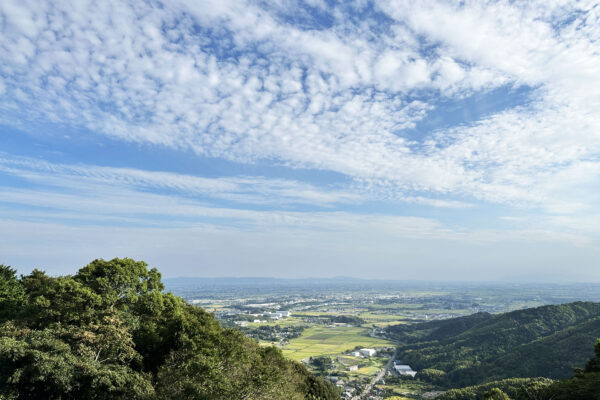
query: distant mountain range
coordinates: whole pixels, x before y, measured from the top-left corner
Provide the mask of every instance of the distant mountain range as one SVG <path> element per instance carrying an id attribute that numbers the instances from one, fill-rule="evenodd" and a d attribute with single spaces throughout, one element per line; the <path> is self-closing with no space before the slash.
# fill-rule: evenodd
<path id="1" fill-rule="evenodd" d="M 474 287 L 474 283 L 421 281 L 365 279 L 341 276 L 329 278 L 298 278 L 294 279 L 266 277 L 219 277 L 207 278 L 187 277 L 167 278 L 163 280 L 167 289 L 182 294 L 196 289 L 201 290 L 220 288 L 262 290 L 267 289 L 290 288 L 306 289 L 323 288 L 366 289 L 397 290 L 434 288 L 457 289 L 468 285 Z M 486 286 L 486 283 L 476 285 Z"/>
<path id="2" fill-rule="evenodd" d="M 178 277 L 176 278 L 165 278 L 163 280 L 167 286 L 190 287 L 236 286 L 255 286 L 300 285 L 306 285 L 333 284 L 337 283 L 344 284 L 352 283 L 381 282 L 374 280 L 365 280 L 357 278 L 347 277 L 319 278 L 305 278 L 293 279 L 266 277 L 217 277 L 209 278 L 187 277 Z"/>
<path id="3" fill-rule="evenodd" d="M 284 286 L 355 285 L 362 286 L 367 285 L 379 287 L 385 286 L 396 287 L 400 286 L 419 287 L 430 287 L 441 286 L 450 288 L 457 287 L 483 288 L 488 287 L 517 287 L 529 288 L 550 287 L 554 288 L 561 287 L 571 288 L 576 287 L 600 287 L 600 283 L 571 283 L 567 284 L 549 283 L 528 283 L 494 282 L 450 281 L 420 280 L 367 279 L 343 276 L 323 278 L 316 277 L 302 278 L 249 277 L 184 277 L 162 278 L 167 287 L 176 287 L 189 288 L 194 287 L 243 286 L 253 287 L 272 286 Z"/>

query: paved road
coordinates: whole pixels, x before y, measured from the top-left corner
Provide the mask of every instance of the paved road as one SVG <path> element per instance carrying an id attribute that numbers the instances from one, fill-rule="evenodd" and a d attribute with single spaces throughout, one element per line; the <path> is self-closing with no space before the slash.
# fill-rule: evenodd
<path id="1" fill-rule="evenodd" d="M 377 382 L 384 377 L 387 371 L 390 370 L 397 355 L 397 348 L 394 353 L 389 359 L 385 367 L 376 375 L 373 378 L 369 384 L 362 393 L 362 394 L 354 396 L 351 400 L 360 400 L 365 398 L 371 391 Z"/>

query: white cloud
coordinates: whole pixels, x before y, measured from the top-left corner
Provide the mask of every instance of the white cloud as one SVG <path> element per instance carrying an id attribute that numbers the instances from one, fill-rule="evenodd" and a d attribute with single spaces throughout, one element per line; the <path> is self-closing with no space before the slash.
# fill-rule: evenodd
<path id="1" fill-rule="evenodd" d="M 393 19 L 388 29 L 374 30 L 379 21 L 354 21 L 341 6 L 331 12 L 332 26 L 309 29 L 295 25 L 255 3 L 242 1 L 171 2 L 161 6 L 133 1 L 76 3 L 8 0 L 1 2 L 0 78 L 0 122 L 21 127 L 26 121 L 51 122 L 86 128 L 122 140 L 195 151 L 199 154 L 243 162 L 265 160 L 294 168 L 315 168 L 339 172 L 352 178 L 357 184 L 406 201 L 460 207 L 476 200 L 542 210 L 545 214 L 579 217 L 597 205 L 600 144 L 600 92 L 599 75 L 600 9 L 589 2 L 411 2 L 405 1 L 381 2 L 377 7 Z M 86 177 L 90 181 L 117 182 L 122 179 L 138 189 L 152 187 L 248 202 L 265 202 L 270 195 L 288 202 L 328 204 L 358 201 L 362 196 L 342 190 L 321 191 L 309 185 L 258 178 L 209 179 L 103 168 Z M 456 99 L 504 85 L 535 87 L 530 104 L 504 110 L 472 124 L 440 130 L 423 142 L 403 136 L 403 131 L 424 120 L 440 100 Z M 71 176 L 79 172 L 64 166 L 56 173 Z M 247 193 L 247 186 L 261 187 L 260 193 Z M 293 3 L 281 3 L 281 11 Z M 40 172 L 29 172 L 28 180 Z"/>
<path id="2" fill-rule="evenodd" d="M 470 228 L 445 224 L 436 219 L 410 216 L 341 211 L 336 208 L 322 211 L 292 211 L 280 208 L 284 202 L 332 205 L 348 202 L 366 201 L 370 193 L 363 191 L 361 196 L 351 192 L 322 190 L 299 182 L 261 178 L 239 177 L 208 179 L 179 174 L 93 166 L 73 166 L 5 156 L 0 159 L 0 172 L 26 180 L 27 185 L 0 187 L 0 202 L 6 206 L 0 210 L 0 218 L 31 223 L 94 226 L 127 226 L 137 229 L 204 229 L 262 233 L 274 231 L 290 236 L 293 232 L 303 235 L 321 234 L 370 236 L 402 240 L 438 240 L 470 243 L 476 245 L 514 241 L 529 242 L 555 242 L 587 247 L 594 247 L 588 238 L 600 233 L 589 229 L 565 228 L 564 224 L 575 219 L 564 216 L 548 221 L 540 220 L 507 230 L 486 229 L 482 227 Z M 428 198 L 420 196 L 405 196 L 393 200 L 437 207 L 461 209 L 474 206 L 458 201 Z M 239 207 L 213 204 L 211 198 L 239 201 Z M 252 210 L 247 207 L 247 203 L 258 203 L 275 207 L 262 210 Z"/>
<path id="3" fill-rule="evenodd" d="M 317 206 L 328 206 L 338 203 L 357 203 L 363 200 L 361 195 L 348 189 L 341 190 L 334 187 L 322 189 L 309 184 L 296 181 L 261 177 L 241 176 L 213 178 L 206 178 L 183 174 L 127 168 L 104 167 L 89 165 L 78 165 L 56 164 L 32 159 L 3 156 L 0 152 L 0 172 L 22 178 L 41 187 L 54 187 L 53 191 L 64 189 L 80 192 L 84 188 L 92 188 L 102 191 L 114 192 L 118 188 L 131 191 L 166 190 L 184 197 L 230 200 L 243 203 L 258 204 L 307 204 Z"/>

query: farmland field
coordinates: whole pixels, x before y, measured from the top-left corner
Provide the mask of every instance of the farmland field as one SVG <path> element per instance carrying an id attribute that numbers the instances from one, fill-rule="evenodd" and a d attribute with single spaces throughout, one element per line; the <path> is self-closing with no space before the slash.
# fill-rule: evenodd
<path id="1" fill-rule="evenodd" d="M 334 327 L 324 326 L 316 326 L 307 329 L 303 332 L 302 336 L 291 340 L 289 344 L 282 349 L 285 356 L 292 359 L 299 360 L 309 357 L 325 355 L 336 355 L 355 348 L 356 346 L 365 347 L 378 347 L 390 345 L 393 343 L 381 339 L 368 337 L 369 329 L 358 327 L 354 327 L 338 326 Z"/>
<path id="2" fill-rule="evenodd" d="M 256 287 L 246 280 L 237 281 L 233 279 L 231 285 L 217 286 L 201 282 L 203 286 L 191 288 L 188 281 L 179 284 L 188 301 L 214 313 L 225 327 L 238 330 L 253 338 L 262 346 L 277 346 L 287 358 L 298 361 L 313 357 L 306 365 L 310 371 L 334 382 L 344 392 L 360 391 L 368 386 L 394 354 L 395 343 L 369 336 L 385 337 L 389 332 L 384 328 L 393 325 L 440 320 L 481 312 L 496 313 L 545 304 L 555 304 L 578 300 L 600 301 L 598 286 L 566 286 L 485 285 L 457 284 L 424 286 L 420 284 L 375 281 L 316 283 L 304 284 L 294 281 L 278 282 L 266 286 L 262 279 Z M 371 392 L 376 398 L 411 399 L 429 399 L 440 388 L 419 379 L 409 379 L 392 374 L 381 379 Z M 354 357 L 347 352 L 357 347 L 388 347 L 388 350 L 380 351 L 375 357 Z M 279 319 L 270 317 L 272 313 L 288 311 L 292 314 Z"/>

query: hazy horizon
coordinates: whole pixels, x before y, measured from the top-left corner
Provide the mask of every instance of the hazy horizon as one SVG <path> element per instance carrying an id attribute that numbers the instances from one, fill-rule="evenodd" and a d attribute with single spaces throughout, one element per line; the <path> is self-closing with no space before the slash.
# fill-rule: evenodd
<path id="1" fill-rule="evenodd" d="M 593 286 L 600 285 L 600 281 L 567 280 L 535 279 L 479 279 L 457 278 L 453 279 L 429 278 L 412 278 L 378 277 L 343 275 L 300 275 L 296 276 L 258 275 L 166 275 L 161 272 L 162 280 L 166 283 L 171 283 L 175 281 L 180 281 L 191 280 L 190 284 L 194 285 L 199 281 L 203 279 L 213 281 L 254 281 L 259 280 L 296 282 L 307 281 L 333 281 L 338 280 L 342 281 L 390 284 L 415 284 L 420 286 L 435 285 L 475 285 L 492 286 L 497 285 L 501 286 L 510 285 L 537 286 L 552 285 L 563 286 L 589 285 Z M 26 275 L 35 268 L 48 272 L 50 276 L 59 276 L 64 273 L 54 272 L 50 269 L 46 269 L 40 266 L 31 268 L 20 268 L 10 265 L 20 274 Z M 157 267 L 161 271 L 168 271 L 170 268 L 164 268 L 159 265 L 151 265 L 148 267 Z M 78 268 L 73 268 L 71 273 L 75 273 Z"/>
<path id="2" fill-rule="evenodd" d="M 274 2 L 226 0 L 147 2 L 137 0 L 92 2 L 5 0 L 0 3 L 0 260 L 24 272 L 38 267 L 52 274 L 72 273 L 95 258 L 133 257 L 161 270 L 164 276 L 234 276 L 317 277 L 342 275 L 376 279 L 532 282 L 600 282 L 600 29 L 600 8 L 589 2 L 422 1 Z"/>

